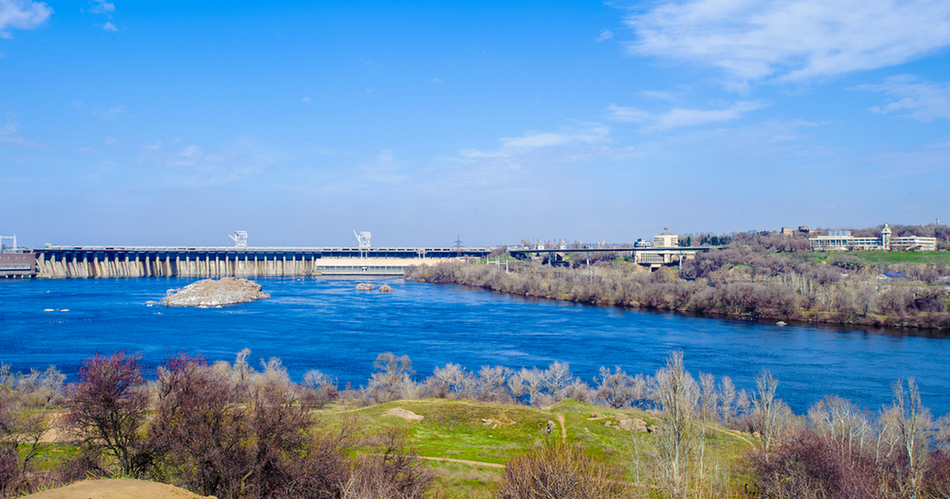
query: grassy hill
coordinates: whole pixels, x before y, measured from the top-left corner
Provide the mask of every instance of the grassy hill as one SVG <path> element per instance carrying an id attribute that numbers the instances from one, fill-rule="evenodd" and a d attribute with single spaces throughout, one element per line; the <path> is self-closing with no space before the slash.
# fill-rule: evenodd
<path id="1" fill-rule="evenodd" d="M 507 461 L 543 444 L 550 439 L 563 439 L 580 444 L 603 459 L 620 473 L 624 481 L 637 482 L 638 473 L 644 482 L 650 473 L 652 455 L 657 434 L 620 429 L 619 421 L 636 418 L 651 426 L 658 425 L 657 414 L 634 410 L 617 410 L 594 406 L 567 399 L 549 408 L 536 408 L 461 400 L 428 399 L 424 400 L 403 400 L 360 408 L 335 407 L 321 412 L 322 421 L 331 427 L 344 424 L 355 424 L 361 434 L 370 435 L 393 427 L 404 431 L 410 444 L 418 454 L 439 477 L 439 488 L 451 497 L 488 497 L 492 483 L 498 480 Z M 708 469 L 724 472 L 735 469 L 734 465 L 743 452 L 753 446 L 754 437 L 710 424 L 707 432 L 705 453 Z M 420 421 L 387 414 L 401 410 L 423 417 Z"/>

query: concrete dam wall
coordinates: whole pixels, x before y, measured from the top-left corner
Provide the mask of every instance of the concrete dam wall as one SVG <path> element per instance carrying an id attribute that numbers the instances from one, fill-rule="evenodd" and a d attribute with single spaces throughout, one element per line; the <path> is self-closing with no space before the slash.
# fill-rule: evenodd
<path id="1" fill-rule="evenodd" d="M 375 248 L 277 249 L 250 248 L 242 249 L 229 248 L 211 249 L 188 248 L 178 249 L 76 248 L 51 248 L 34 250 L 38 272 L 42 276 L 57 278 L 167 277 L 175 276 L 212 278 L 229 277 L 303 276 L 330 275 L 402 275 L 405 266 L 434 263 L 447 258 L 457 258 L 460 252 L 450 248 Z M 490 252 L 488 248 L 468 248 L 465 256 L 482 256 Z"/>

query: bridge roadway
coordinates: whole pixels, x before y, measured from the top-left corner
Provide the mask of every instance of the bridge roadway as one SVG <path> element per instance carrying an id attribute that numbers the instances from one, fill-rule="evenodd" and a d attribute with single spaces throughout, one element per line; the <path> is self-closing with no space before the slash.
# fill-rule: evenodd
<path id="1" fill-rule="evenodd" d="M 535 249 L 515 250 L 509 249 L 509 253 L 515 258 L 522 259 L 526 258 L 533 253 L 548 253 L 547 260 L 549 264 L 556 253 L 586 253 L 589 258 L 589 253 L 624 253 L 629 252 L 633 254 L 636 263 L 653 266 L 674 263 L 673 256 L 677 256 L 676 262 L 681 263 L 683 259 L 693 256 L 698 252 L 707 252 L 714 248 L 706 246 L 685 246 L 681 247 L 644 247 L 614 248 L 579 248 L 557 249 Z"/>
<path id="2" fill-rule="evenodd" d="M 422 248 L 378 247 L 363 248 L 355 247 L 157 247 L 133 246 L 48 246 L 41 249 L 33 249 L 39 273 L 52 277 L 119 277 L 174 276 L 217 277 L 229 276 L 252 277 L 260 276 L 346 274 L 401 274 L 406 265 L 423 263 L 427 260 L 461 257 L 486 257 L 494 248 L 480 247 L 463 248 L 443 247 Z"/>

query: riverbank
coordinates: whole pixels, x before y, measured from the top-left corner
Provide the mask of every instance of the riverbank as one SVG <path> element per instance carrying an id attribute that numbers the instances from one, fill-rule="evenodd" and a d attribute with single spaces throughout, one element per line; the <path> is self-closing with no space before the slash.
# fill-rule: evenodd
<path id="1" fill-rule="evenodd" d="M 921 286 L 899 281 L 867 281 L 836 279 L 832 280 L 800 274 L 748 278 L 740 272 L 733 272 L 731 277 L 716 279 L 701 278 L 683 279 L 673 269 L 665 267 L 651 273 L 629 264 L 611 263 L 585 268 L 571 268 L 521 265 L 513 269 L 488 265 L 474 265 L 461 262 L 443 262 L 434 266 L 406 268 L 405 279 L 434 284 L 453 284 L 471 286 L 506 294 L 611 307 L 688 313 L 696 316 L 725 317 L 740 319 L 900 328 L 913 328 L 950 331 L 950 314 L 947 310 L 948 293 L 946 287 Z"/>

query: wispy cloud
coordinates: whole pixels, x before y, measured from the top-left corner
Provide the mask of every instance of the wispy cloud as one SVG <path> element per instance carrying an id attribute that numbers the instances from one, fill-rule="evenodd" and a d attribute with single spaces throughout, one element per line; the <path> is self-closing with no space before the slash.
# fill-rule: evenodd
<path id="1" fill-rule="evenodd" d="M 197 144 L 173 147 L 163 147 L 162 141 L 158 141 L 154 144 L 145 144 L 139 151 L 138 165 L 157 167 L 155 172 L 166 176 L 168 185 L 189 188 L 202 188 L 234 182 L 261 174 L 272 165 L 275 159 L 271 153 L 251 139 L 238 139 L 226 147 L 220 147 L 209 150 Z M 170 144 L 176 144 L 179 140 L 172 140 Z"/>
<path id="2" fill-rule="evenodd" d="M 36 2 L 29 0 L 0 0 L 0 38 L 9 39 L 13 37 L 9 30 L 14 29 L 31 30 L 36 28 L 43 24 L 54 11 L 44 2 Z"/>
<path id="3" fill-rule="evenodd" d="M 600 43 L 606 40 L 613 38 L 614 34 L 611 30 L 603 30 L 600 34 L 596 39 L 596 42 Z"/>
<path id="4" fill-rule="evenodd" d="M 19 132 L 17 123 L 7 122 L 0 129 L 0 144 L 7 144 L 30 149 L 45 149 L 47 145 L 30 140 L 23 137 Z"/>
<path id="5" fill-rule="evenodd" d="M 124 114 L 127 110 L 126 106 L 120 105 L 106 111 L 101 115 L 105 119 L 111 119 L 115 118 Z"/>
<path id="6" fill-rule="evenodd" d="M 511 138 L 501 138 L 500 142 L 503 149 L 533 149 L 574 144 L 595 144 L 609 142 L 610 128 L 604 125 L 593 124 L 581 129 L 558 133 L 550 132 L 539 132 L 531 131 L 519 137 Z"/>
<path id="7" fill-rule="evenodd" d="M 447 172 L 437 183 L 438 188 L 465 186 L 498 187 L 523 178 L 536 168 L 543 168 L 548 171 L 561 165 L 568 165 L 593 161 L 597 159 L 625 158 L 634 152 L 632 147 L 617 147 L 608 145 L 612 140 L 610 127 L 596 123 L 587 123 L 553 132 L 530 131 L 518 137 L 507 137 L 499 139 L 499 147 L 492 149 L 471 148 L 459 150 L 456 157 L 442 158 L 452 163 L 467 165 L 464 170 Z"/>
<path id="8" fill-rule="evenodd" d="M 736 120 L 750 112 L 768 106 L 765 101 L 739 101 L 726 108 L 708 110 L 675 108 L 663 113 L 657 114 L 644 111 L 637 108 L 620 106 L 612 103 L 607 109 L 613 120 L 639 123 L 644 124 L 644 130 L 664 130 L 684 126 L 691 126 Z"/>
<path id="9" fill-rule="evenodd" d="M 307 96 L 309 97 L 304 97 L 302 100 L 302 102 L 307 103 L 311 103 L 312 101 L 311 97 Z"/>
<path id="10" fill-rule="evenodd" d="M 869 109 L 881 114 L 893 113 L 923 121 L 931 121 L 936 118 L 950 119 L 950 82 L 937 83 L 922 81 L 912 75 L 901 75 L 888 78 L 883 84 L 871 84 L 854 87 L 854 89 L 884 93 L 892 99 L 883 107 L 876 106 Z"/>
<path id="11" fill-rule="evenodd" d="M 626 46 L 631 54 L 666 58 L 718 67 L 742 84 L 761 80 L 795 81 L 891 66 L 922 57 L 950 44 L 950 2 L 927 0 L 688 0 L 684 2 L 667 1 L 648 11 L 626 17 L 626 21 L 636 32 L 637 39 Z"/>
<path id="12" fill-rule="evenodd" d="M 115 6 L 113 3 L 109 3 L 105 0 L 95 0 L 91 1 L 92 7 L 88 10 L 93 13 L 108 13 L 115 12 Z"/>
<path id="13" fill-rule="evenodd" d="M 110 22 L 106 22 L 102 29 L 107 31 L 111 31 L 114 32 L 118 31 L 117 27 L 112 23 Z"/>

